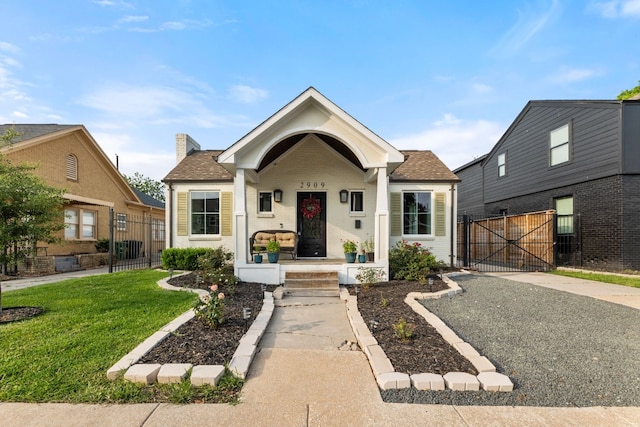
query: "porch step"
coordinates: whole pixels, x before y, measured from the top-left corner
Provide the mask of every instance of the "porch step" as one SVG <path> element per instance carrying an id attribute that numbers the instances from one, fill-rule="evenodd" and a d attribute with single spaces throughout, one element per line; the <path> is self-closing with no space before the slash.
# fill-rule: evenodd
<path id="1" fill-rule="evenodd" d="M 55 272 L 66 272 L 77 271 L 84 270 L 78 265 L 76 256 L 55 256 L 54 258 Z"/>
<path id="2" fill-rule="evenodd" d="M 284 290 L 284 295 L 313 297 L 311 296 L 325 296 L 330 297 L 339 296 L 339 286 L 338 273 L 322 271 L 314 272 L 312 271 L 302 272 L 289 271 L 285 273 Z"/>

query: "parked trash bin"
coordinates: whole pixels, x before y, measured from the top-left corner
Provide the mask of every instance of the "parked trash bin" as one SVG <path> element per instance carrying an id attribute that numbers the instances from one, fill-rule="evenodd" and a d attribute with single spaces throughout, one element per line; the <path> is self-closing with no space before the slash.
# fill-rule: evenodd
<path id="1" fill-rule="evenodd" d="M 124 240 L 126 241 L 122 241 L 126 244 L 126 259 L 135 259 L 139 258 L 143 242 L 142 241 L 134 240 Z"/>
<path id="2" fill-rule="evenodd" d="M 115 254 L 118 260 L 122 260 L 126 258 L 127 256 L 128 247 L 128 243 L 125 241 L 115 241 L 114 246 Z"/>

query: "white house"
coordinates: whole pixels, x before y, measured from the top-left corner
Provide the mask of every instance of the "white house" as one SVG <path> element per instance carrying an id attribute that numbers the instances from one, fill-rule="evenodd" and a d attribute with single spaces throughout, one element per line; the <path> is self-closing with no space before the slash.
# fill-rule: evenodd
<path id="1" fill-rule="evenodd" d="M 167 187 L 167 203 L 168 247 L 224 247 L 234 252 L 235 274 L 242 280 L 274 284 L 283 283 L 287 271 L 337 271 L 340 283 L 354 283 L 359 266 L 382 268 L 388 275 L 388 250 L 399 240 L 419 242 L 448 264 L 456 260 L 456 193 L 458 178 L 430 151 L 399 151 L 311 87 L 225 150 L 201 150 L 200 145 L 186 134 L 176 135 L 177 165 L 163 180 Z M 253 263 L 250 239 L 259 230 L 292 231 L 297 236 L 296 259 L 283 252 L 278 263 Z M 346 263 L 341 242 L 347 239 L 362 242 L 371 238 L 375 245 L 374 261 L 366 264 Z"/>

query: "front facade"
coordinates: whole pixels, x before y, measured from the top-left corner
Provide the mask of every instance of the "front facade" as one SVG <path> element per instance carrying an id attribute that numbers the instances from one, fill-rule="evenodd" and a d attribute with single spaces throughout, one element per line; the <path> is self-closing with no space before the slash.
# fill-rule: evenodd
<path id="1" fill-rule="evenodd" d="M 201 150 L 199 144 L 184 134 L 177 135 L 177 165 L 164 179 L 168 189 L 166 222 L 169 230 L 168 247 L 224 247 L 234 252 L 236 275 L 243 280 L 281 284 L 285 269 L 304 268 L 309 262 L 334 260 L 342 283 L 353 283 L 359 264 L 345 264 L 341 241 L 349 239 L 360 243 L 370 239 L 374 244 L 374 262 L 368 264 L 388 271 L 388 249 L 399 240 L 417 241 L 432 249 L 437 258 L 449 263 L 455 255 L 455 193 L 458 178 L 429 151 L 400 152 L 312 88 L 311 87 L 225 151 Z M 297 261 L 289 264 L 254 264 L 251 259 L 250 237 L 259 230 L 292 231 L 298 236 Z"/>
<path id="2" fill-rule="evenodd" d="M 133 239 L 126 232 L 133 232 L 131 224 L 133 218 L 146 217 L 156 222 L 158 229 L 164 229 L 164 205 L 131 188 L 83 125 L 43 125 L 19 124 L 0 126 L 0 132 L 4 133 L 8 128 L 13 128 L 22 135 L 0 151 L 12 164 L 29 163 L 37 166 L 33 173 L 45 181 L 48 186 L 64 189 L 65 229 L 59 236 L 59 242 L 41 247 L 37 255 L 58 256 L 96 253 L 98 240 L 110 238 L 110 212 L 113 211 L 118 235 L 123 239 Z M 150 247 L 152 242 L 144 241 L 144 247 Z M 136 235 L 136 239 L 147 239 Z M 164 235 L 154 237 L 164 239 Z"/>
<path id="3" fill-rule="evenodd" d="M 487 216 L 519 214 L 554 209 L 558 215 L 557 234 L 568 243 L 559 249 L 559 262 L 570 265 L 613 270 L 640 270 L 640 227 L 637 220 L 640 207 L 640 102 L 636 100 L 621 101 L 530 101 L 489 154 L 455 170 L 460 179 L 459 214 Z"/>

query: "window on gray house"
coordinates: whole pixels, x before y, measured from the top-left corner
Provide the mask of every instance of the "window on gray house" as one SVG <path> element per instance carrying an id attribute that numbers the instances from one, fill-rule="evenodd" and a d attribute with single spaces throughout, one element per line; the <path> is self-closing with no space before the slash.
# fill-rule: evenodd
<path id="1" fill-rule="evenodd" d="M 572 196 L 568 197 L 559 198 L 555 199 L 555 207 L 557 215 L 557 234 L 573 234 L 574 228 L 574 204 L 573 197 Z"/>
<path id="2" fill-rule="evenodd" d="M 498 155 L 498 176 L 501 177 L 506 175 L 506 153 L 503 153 Z"/>
<path id="3" fill-rule="evenodd" d="M 550 153 L 549 151 L 550 166 L 558 165 L 570 161 L 570 148 L 569 129 L 569 125 L 567 124 L 550 132 Z"/>

